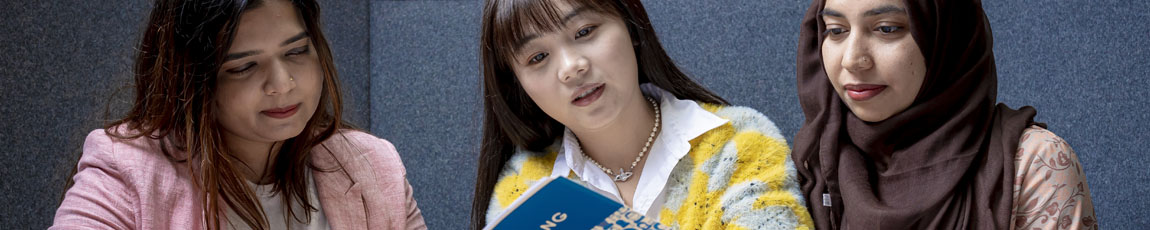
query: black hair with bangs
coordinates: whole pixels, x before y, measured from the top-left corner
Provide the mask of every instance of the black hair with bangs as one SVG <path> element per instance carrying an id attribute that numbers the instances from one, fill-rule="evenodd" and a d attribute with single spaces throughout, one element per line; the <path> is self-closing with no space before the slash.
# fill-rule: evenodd
<path id="1" fill-rule="evenodd" d="M 561 28 L 563 14 L 556 5 L 556 0 L 486 0 L 483 14 L 480 47 L 480 55 L 483 73 L 483 98 L 484 104 L 483 131 L 471 217 L 471 229 L 482 229 L 486 224 L 487 211 L 495 185 L 504 166 L 517 149 L 540 152 L 561 137 L 564 126 L 544 113 L 526 94 L 514 73 L 511 64 L 519 42 L 530 32 L 550 32 Z M 673 94 L 676 98 L 714 104 L 727 105 L 727 101 L 693 81 L 677 67 L 661 45 L 640 0 L 563 0 L 574 9 L 582 9 L 620 18 L 625 23 L 633 43 L 639 74 L 639 83 L 651 83 Z"/>

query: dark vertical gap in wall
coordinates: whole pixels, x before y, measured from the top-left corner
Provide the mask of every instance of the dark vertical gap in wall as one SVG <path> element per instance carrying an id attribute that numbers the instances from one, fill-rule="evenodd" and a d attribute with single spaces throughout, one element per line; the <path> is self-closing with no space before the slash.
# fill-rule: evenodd
<path id="1" fill-rule="evenodd" d="M 372 23 L 374 18 L 373 11 L 373 7 L 374 1 L 370 0 L 363 0 L 365 5 L 362 9 L 367 11 L 366 14 L 366 21 L 362 28 L 363 28 L 367 31 L 365 39 L 367 44 L 367 49 L 365 49 L 368 59 L 366 63 L 365 72 L 367 74 L 365 82 L 366 90 L 364 93 L 366 101 L 366 113 L 363 117 L 364 121 L 363 127 L 359 127 L 370 133 L 373 128 L 374 117 L 372 113 L 374 104 L 372 87 L 374 75 L 372 72 L 373 68 L 374 52 L 371 51 L 374 50 Z"/>

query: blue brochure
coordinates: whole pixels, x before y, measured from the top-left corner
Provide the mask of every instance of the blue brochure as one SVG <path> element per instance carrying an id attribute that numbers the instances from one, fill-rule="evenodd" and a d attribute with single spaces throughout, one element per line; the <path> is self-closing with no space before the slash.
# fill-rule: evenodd
<path id="1" fill-rule="evenodd" d="M 671 229 L 653 220 L 631 210 L 627 207 L 599 193 L 563 177 L 549 177 L 541 180 L 534 185 L 513 203 L 509 207 L 495 222 L 489 224 L 485 229 L 505 230 L 520 229 L 572 230 L 595 229 Z"/>

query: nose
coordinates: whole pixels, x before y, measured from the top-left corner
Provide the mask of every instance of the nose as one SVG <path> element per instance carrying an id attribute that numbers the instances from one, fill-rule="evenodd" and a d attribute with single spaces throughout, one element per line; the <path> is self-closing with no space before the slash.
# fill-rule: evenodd
<path id="1" fill-rule="evenodd" d="M 294 78 L 284 64 L 277 60 L 270 63 L 270 68 L 263 89 L 266 95 L 270 96 L 282 94 L 289 92 L 297 86 Z"/>
<path id="2" fill-rule="evenodd" d="M 846 50 L 842 59 L 842 65 L 847 71 L 854 72 L 859 72 L 871 69 L 874 65 L 873 60 L 869 45 L 865 36 L 862 36 L 863 33 L 852 33 L 848 36 L 847 41 Z"/>
<path id="3" fill-rule="evenodd" d="M 561 66 L 557 74 L 560 82 L 567 83 L 579 80 L 586 74 L 590 66 L 589 60 L 579 52 L 569 49 L 558 52 L 555 58 L 560 62 Z"/>

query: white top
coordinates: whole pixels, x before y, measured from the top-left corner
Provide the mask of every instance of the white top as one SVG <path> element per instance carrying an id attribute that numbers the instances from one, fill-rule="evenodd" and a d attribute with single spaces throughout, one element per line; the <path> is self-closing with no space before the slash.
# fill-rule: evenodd
<path id="1" fill-rule="evenodd" d="M 328 230 L 330 227 L 326 219 L 318 197 L 314 179 L 309 168 L 305 174 L 307 185 L 307 194 L 309 201 L 317 210 L 314 212 L 306 213 L 303 207 L 297 203 L 293 203 L 293 212 L 299 217 L 291 217 L 290 222 L 284 219 L 285 212 L 284 203 L 282 199 L 282 193 L 273 193 L 273 188 L 274 184 L 258 185 L 246 180 L 244 181 L 254 188 L 256 194 L 259 198 L 260 204 L 266 216 L 270 229 L 322 230 Z M 230 208 L 227 209 L 227 217 L 230 229 L 247 230 L 252 229 Z M 311 223 L 302 223 L 307 220 L 300 214 L 305 213 L 310 216 Z"/>
<path id="2" fill-rule="evenodd" d="M 719 117 L 704 109 L 694 101 L 678 99 L 668 92 L 650 83 L 640 86 L 645 95 L 652 97 L 660 102 L 661 122 L 662 131 L 653 142 L 650 151 L 645 157 L 647 158 L 632 199 L 632 210 L 643 214 L 648 218 L 658 219 L 658 213 L 661 209 L 665 199 L 664 188 L 674 167 L 691 149 L 689 141 L 729 121 Z M 612 177 L 590 162 L 581 153 L 581 148 L 573 133 L 568 128 L 564 134 L 562 148 L 558 153 L 551 176 L 567 176 L 569 172 L 573 172 L 588 185 L 603 192 L 613 195 L 616 201 L 622 200 Z"/>

